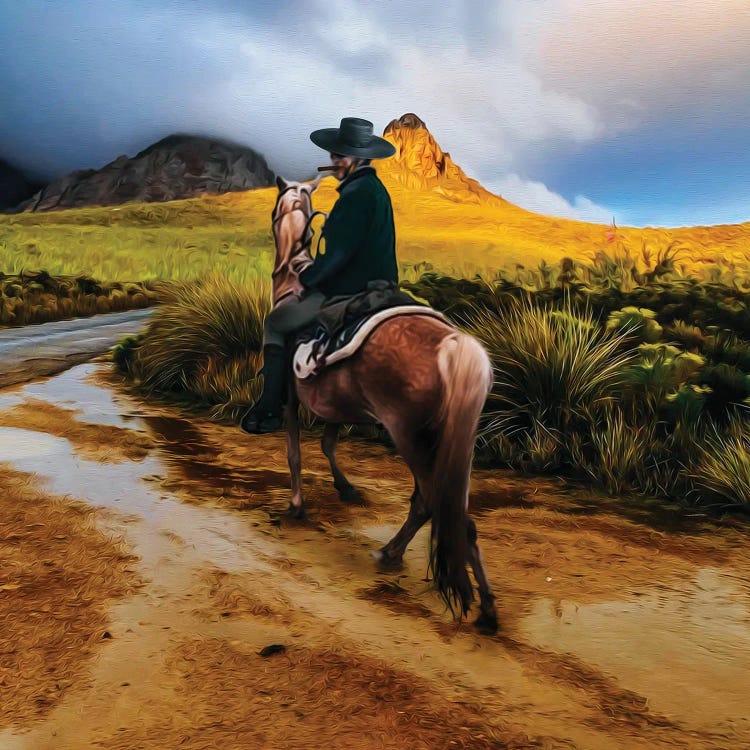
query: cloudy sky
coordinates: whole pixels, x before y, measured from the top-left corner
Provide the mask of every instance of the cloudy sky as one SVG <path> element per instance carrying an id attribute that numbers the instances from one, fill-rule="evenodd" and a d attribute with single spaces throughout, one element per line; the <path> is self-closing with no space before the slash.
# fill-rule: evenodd
<path id="1" fill-rule="evenodd" d="M 321 153 L 309 140 L 309 131 L 335 125 L 348 114 L 372 120 L 379 135 L 390 120 L 412 111 L 422 118 L 439 143 L 468 174 L 518 205 L 548 214 L 630 226 L 672 226 L 750 221 L 750 2 L 746 0 L 399 0 L 203 0 L 0 0 L 0 156 L 39 177 L 53 177 L 77 168 L 99 167 L 124 153 L 131 155 L 172 131 L 225 137 L 258 149 L 276 172 L 291 178 L 309 175 Z"/>

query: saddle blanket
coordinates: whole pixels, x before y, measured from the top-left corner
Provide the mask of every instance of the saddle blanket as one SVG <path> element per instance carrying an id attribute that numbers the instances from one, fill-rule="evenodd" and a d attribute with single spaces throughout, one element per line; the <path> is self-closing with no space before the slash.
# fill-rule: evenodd
<path id="1" fill-rule="evenodd" d="M 293 359 L 293 370 L 296 377 L 300 379 L 304 379 L 317 374 L 325 367 L 350 357 L 358 350 L 375 328 L 386 320 L 401 315 L 417 314 L 435 317 L 452 326 L 453 324 L 440 312 L 424 305 L 402 305 L 382 310 L 355 324 L 356 332 L 350 340 L 344 346 L 329 353 L 330 340 L 317 338 L 300 343 L 297 347 Z"/>

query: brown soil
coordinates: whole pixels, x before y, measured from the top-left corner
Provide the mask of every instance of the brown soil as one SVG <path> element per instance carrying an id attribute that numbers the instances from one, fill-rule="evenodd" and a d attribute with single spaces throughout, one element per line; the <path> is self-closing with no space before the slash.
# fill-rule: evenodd
<path id="1" fill-rule="evenodd" d="M 84 504 L 48 496 L 36 489 L 32 478 L 1 466 L 3 491 L 0 495 L 0 694 L 0 726 L 33 721 L 45 716 L 69 689 L 84 682 L 91 659 L 109 641 L 107 603 L 134 591 L 139 581 L 134 569 L 135 558 L 125 552 L 120 542 L 107 537 L 97 530 L 95 523 L 96 512 Z"/>
<path id="2" fill-rule="evenodd" d="M 139 716 L 139 726 L 129 728 L 100 746 L 112 750 L 134 750 L 152 748 L 156 737 L 160 747 L 213 748 L 295 748 L 316 750 L 322 746 L 372 749 L 390 747 L 409 749 L 435 748 L 512 749 L 545 747 L 541 740 L 528 738 L 516 728 L 489 724 L 479 706 L 448 701 L 425 682 L 395 668 L 384 660 L 364 657 L 334 649 L 298 647 L 264 658 L 240 644 L 218 639 L 178 642 L 166 659 L 170 677 L 163 702 L 149 707 L 145 715 Z"/>
<path id="3" fill-rule="evenodd" d="M 142 748 L 299 748 L 318 747 L 667 749 L 713 750 L 750 746 L 750 586 L 745 579 L 750 556 L 747 529 L 735 521 L 694 518 L 685 511 L 607 497 L 556 480 L 520 477 L 509 471 L 475 471 L 470 502 L 490 579 L 498 596 L 499 634 L 483 638 L 467 623 L 455 624 L 426 580 L 428 528 L 423 529 L 408 548 L 402 570 L 380 571 L 369 554 L 390 538 L 406 516 L 411 480 L 400 458 L 382 446 L 348 438 L 340 443 L 339 463 L 363 495 L 362 505 L 341 504 L 315 437 L 303 438 L 303 480 L 309 520 L 292 521 L 283 516 L 290 494 L 283 433 L 257 438 L 163 407 L 149 406 L 121 397 L 137 430 L 148 430 L 153 446 L 146 461 L 131 461 L 132 483 L 120 472 L 118 493 L 111 493 L 104 480 L 115 467 L 103 463 L 89 482 L 87 501 L 116 508 L 100 518 L 114 534 L 127 536 L 147 585 L 110 609 L 112 639 L 94 663 L 75 651 L 70 658 L 84 674 L 43 722 L 16 702 L 12 715 L 16 731 L 0 738 L 10 750 L 52 750 Z M 115 567 L 90 546 L 90 560 L 75 571 L 98 581 Z M 64 475 L 76 468 L 61 454 L 49 454 L 39 473 Z M 21 664 L 18 670 L 31 685 L 39 674 Z M 22 631 L 17 642 L 35 643 L 34 631 Z M 109 442 L 137 440 L 122 429 Z M 264 656 L 264 648 L 279 644 L 285 650 Z"/>

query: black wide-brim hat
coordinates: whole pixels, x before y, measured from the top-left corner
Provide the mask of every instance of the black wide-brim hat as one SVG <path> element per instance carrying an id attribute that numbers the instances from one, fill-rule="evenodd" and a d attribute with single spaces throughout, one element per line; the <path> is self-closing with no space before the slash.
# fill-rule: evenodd
<path id="1" fill-rule="evenodd" d="M 340 128 L 324 128 L 313 131 L 309 136 L 313 143 L 329 152 L 336 153 L 347 156 L 375 159 L 391 157 L 397 150 L 389 141 L 373 134 L 373 123 L 364 119 L 351 117 L 341 118 Z"/>

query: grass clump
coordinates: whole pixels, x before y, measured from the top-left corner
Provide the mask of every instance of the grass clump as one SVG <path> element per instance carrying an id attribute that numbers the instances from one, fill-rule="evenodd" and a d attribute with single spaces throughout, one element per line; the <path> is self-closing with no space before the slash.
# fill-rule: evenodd
<path id="1" fill-rule="evenodd" d="M 478 311 L 466 329 L 485 346 L 493 362 L 496 383 L 485 410 L 482 435 L 504 432 L 509 438 L 517 437 L 520 450 L 519 466 L 555 472 L 571 462 L 566 446 L 572 434 L 588 428 L 590 417 L 604 402 L 611 400 L 624 378 L 624 367 L 634 359 L 634 354 L 622 348 L 628 332 L 602 331 L 591 315 L 577 316 L 568 297 L 561 310 L 535 304 L 528 298 L 519 302 L 513 298 L 510 305 L 494 314 L 487 311 Z"/>
<path id="2" fill-rule="evenodd" d="M 700 460 L 691 476 L 699 486 L 715 494 L 721 504 L 734 504 L 750 508 L 750 425 L 746 419 L 732 417 L 725 430 L 712 429 L 710 434 L 706 435 L 703 445 L 699 446 Z"/>
<path id="3" fill-rule="evenodd" d="M 140 338 L 124 339 L 115 350 L 115 361 L 120 369 L 128 372 L 142 391 L 163 396 L 181 397 L 218 408 L 218 414 L 251 402 L 257 398 L 260 388 L 257 376 L 262 357 L 263 319 L 271 307 L 271 283 L 262 278 L 251 284 L 236 283 L 219 274 L 213 274 L 194 284 L 182 284 L 173 288 L 170 300 L 157 310 Z"/>

